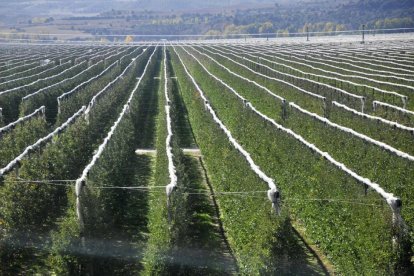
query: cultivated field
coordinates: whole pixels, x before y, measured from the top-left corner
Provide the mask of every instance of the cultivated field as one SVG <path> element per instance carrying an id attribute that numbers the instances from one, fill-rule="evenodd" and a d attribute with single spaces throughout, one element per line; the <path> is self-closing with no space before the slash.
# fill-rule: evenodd
<path id="1" fill-rule="evenodd" d="M 199 42 L 121 45 L 0 45 L 0 274 L 22 274 L 45 273 L 87 275 L 141 274 L 145 275 L 302 274 L 361 274 L 376 275 L 410 273 L 414 236 L 414 41 L 406 38 L 365 43 L 353 42 L 289 43 L 236 41 L 232 43 Z"/>

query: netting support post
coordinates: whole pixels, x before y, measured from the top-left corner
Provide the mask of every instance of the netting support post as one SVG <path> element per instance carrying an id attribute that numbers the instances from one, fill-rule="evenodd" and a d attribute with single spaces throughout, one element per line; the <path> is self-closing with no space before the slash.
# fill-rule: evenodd
<path id="1" fill-rule="evenodd" d="M 274 209 L 276 214 L 279 215 L 280 215 L 281 211 L 281 207 L 280 204 L 281 200 L 280 191 L 275 187 L 270 189 L 269 189 L 267 193 L 268 198 L 272 203 L 272 209 Z"/>
<path id="2" fill-rule="evenodd" d="M 362 97 L 361 100 L 361 113 L 364 113 L 365 107 L 365 99 L 366 101 L 365 97 Z"/>
<path id="3" fill-rule="evenodd" d="M 364 44 L 365 42 L 365 24 L 363 24 L 362 27 L 362 39 L 361 43 Z"/>
<path id="4" fill-rule="evenodd" d="M 402 96 L 403 108 L 406 109 L 408 98 L 409 97 L 405 96 L 403 98 Z"/>
<path id="5" fill-rule="evenodd" d="M 61 105 L 60 98 L 57 98 L 58 107 L 57 114 L 59 115 L 61 112 Z"/>
<path id="6" fill-rule="evenodd" d="M 282 104 L 282 119 L 285 120 L 287 119 L 287 103 L 285 99 L 283 99 Z"/>
<path id="7" fill-rule="evenodd" d="M 171 185 L 173 184 L 168 184 L 166 187 L 167 204 L 168 222 L 171 226 L 172 219 L 171 202 L 171 198 L 172 194 L 175 189 L 175 186 Z"/>
<path id="8" fill-rule="evenodd" d="M 21 165 L 21 163 L 19 159 L 16 163 L 15 167 L 16 171 L 16 177 L 19 178 L 20 177 L 19 172 Z"/>
<path id="9" fill-rule="evenodd" d="M 393 199 L 389 204 L 392 210 L 392 220 L 393 232 L 392 243 L 394 251 L 396 252 L 398 251 L 400 247 L 402 242 L 402 238 L 404 234 L 404 223 L 401 214 L 402 203 L 401 199 L 397 198 L 398 199 Z"/>
<path id="10" fill-rule="evenodd" d="M 81 197 L 83 192 L 83 188 L 85 185 L 85 181 L 83 180 L 81 181 L 77 181 L 75 185 L 76 203 L 76 212 L 78 220 L 80 232 L 80 236 L 83 237 L 84 231 L 84 218 L 82 210 L 83 209 L 82 206 Z"/>

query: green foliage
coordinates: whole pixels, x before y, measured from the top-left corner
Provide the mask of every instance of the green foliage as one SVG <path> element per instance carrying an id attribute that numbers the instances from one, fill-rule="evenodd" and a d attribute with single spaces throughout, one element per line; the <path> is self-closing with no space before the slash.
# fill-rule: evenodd
<path id="1" fill-rule="evenodd" d="M 104 135 L 109 129 L 119 113 L 135 82 L 136 64 L 123 80 L 112 87 L 101 97 L 90 113 L 88 123 L 81 118 L 40 151 L 35 153 L 28 159 L 23 160 L 22 165 L 19 171 L 19 176 L 24 179 L 44 180 L 63 179 L 74 179 L 78 177 L 92 154 L 94 149 L 102 140 Z M 14 173 L 7 175 L 4 184 L 0 189 L 2 201 L 0 205 L 0 219 L 3 223 L 2 229 L 10 240 L 22 241 L 26 244 L 31 244 L 37 237 L 32 233 L 47 233 L 54 228 L 56 219 L 63 216 L 59 228 L 62 232 L 58 231 L 53 235 L 54 239 L 52 250 L 56 252 L 61 252 L 63 244 L 71 243 L 70 234 L 77 228 L 71 225 L 72 232 L 68 231 L 68 224 L 77 221 L 69 216 L 75 214 L 70 209 L 65 216 L 64 212 L 72 206 L 70 201 L 72 189 L 68 190 L 61 186 L 32 183 L 16 183 Z M 67 263 L 68 267 L 72 267 L 73 259 L 70 255 L 60 258 L 56 255 L 51 259 L 52 265 Z M 12 255 L 18 248 L 9 249 L 4 254 Z M 62 266 L 56 266 L 56 271 L 64 271 L 69 268 Z M 17 239 L 19 234 L 25 239 Z M 69 193 L 69 207 L 68 200 L 67 193 Z"/>
<path id="2" fill-rule="evenodd" d="M 362 96 L 366 98 L 366 110 L 371 112 L 372 106 L 372 102 L 375 100 L 380 100 L 387 103 L 399 106 L 402 102 L 400 97 L 388 94 L 384 94 L 366 87 L 368 85 L 380 89 L 390 91 L 398 90 L 398 93 L 405 95 L 410 95 L 410 89 L 396 86 L 392 84 L 387 84 L 374 82 L 375 78 L 364 79 L 352 77 L 348 77 L 345 75 L 358 75 L 357 73 L 343 72 L 339 69 L 335 69 L 331 67 L 327 67 L 319 64 L 313 64 L 311 60 L 307 59 L 306 62 L 297 60 L 290 58 L 285 54 L 272 54 L 272 58 L 264 54 L 256 54 L 259 56 L 266 58 L 268 61 L 261 59 L 262 63 L 275 69 L 290 73 L 302 77 L 316 80 L 345 90 L 356 95 Z M 285 65 L 291 66 L 304 72 L 302 73 L 297 72 L 284 66 Z M 320 75 L 323 77 L 311 77 L 306 73 L 310 73 Z M 349 81 L 359 84 L 358 86 L 343 82 L 340 80 Z M 412 109 L 414 107 L 413 103 L 409 102 L 407 107 Z M 278 65 L 271 62 L 272 60 L 282 64 L 283 65 Z M 387 79 L 378 79 L 381 81 L 390 81 Z M 300 62 L 306 65 L 299 64 L 294 62 Z M 330 72 L 320 71 L 322 70 L 326 70 Z M 315 68 L 308 67 L 313 65 Z M 339 98 L 341 102 L 343 102 L 341 98 Z"/>
<path id="3" fill-rule="evenodd" d="M 363 186 L 317 155 L 315 155 L 303 145 L 290 136 L 274 128 L 247 109 L 228 90 L 214 82 L 187 56 L 180 51 L 184 59 L 221 119 L 262 168 L 266 172 L 276 179 L 281 190 L 285 203 L 284 207 L 291 209 L 292 217 L 306 227 L 306 234 L 319 245 L 342 273 L 392 273 L 395 263 L 391 240 L 392 230 L 390 209 L 377 194 L 370 192 L 365 197 Z M 258 223 L 240 222 L 246 215 L 240 217 L 241 209 L 228 222 L 223 212 L 224 225 L 239 222 L 243 225 L 236 228 L 237 232 L 233 236 L 230 226 L 226 229 L 239 259 L 238 250 L 249 252 L 262 252 L 268 248 L 266 244 L 271 238 L 255 237 L 261 231 L 268 233 L 269 229 L 265 227 L 269 222 L 260 222 L 264 230 L 258 230 Z M 229 172 L 221 175 L 220 179 L 214 179 L 214 166 L 207 164 L 213 183 L 221 183 L 226 189 L 231 189 L 231 183 L 240 190 L 243 180 L 236 181 L 239 176 L 246 180 L 245 171 Z M 222 168 L 223 164 L 216 161 L 221 155 L 227 157 L 226 162 L 234 166 L 235 162 L 227 156 L 229 150 L 222 150 L 214 155 L 214 164 Z M 204 123 L 202 127 L 195 119 L 191 121 L 194 129 L 205 129 L 198 141 L 206 141 L 208 127 Z M 196 94 L 187 90 L 188 95 L 193 95 L 186 102 L 188 106 L 196 101 Z M 240 203 L 233 202 L 226 211 L 241 208 Z M 314 125 L 310 128 L 303 128 L 302 134 L 313 133 Z M 319 139 L 337 141 L 319 133 Z M 219 141 L 215 141 L 206 148 L 211 150 Z M 262 261 L 260 253 L 249 255 L 256 258 Z M 253 220 L 259 220 L 258 213 L 266 213 L 256 211 Z M 246 260 L 239 260 L 243 271 Z M 297 124 L 307 118 L 294 119 Z M 252 251 L 246 246 L 259 246 Z M 204 110 L 200 102 L 196 110 Z M 341 147 L 337 147 L 342 153 L 347 152 Z M 249 240 L 254 240 L 256 244 L 250 245 Z M 190 117 L 197 118 L 193 112 Z M 250 264 L 245 267 L 256 268 Z M 278 117 L 277 113 L 271 117 Z M 245 228 L 250 224 L 252 228 Z M 208 149 L 205 154 L 207 159 Z M 273 137 L 268 139 L 262 137 Z"/>
<path id="4" fill-rule="evenodd" d="M 187 237 L 190 212 L 190 207 L 188 204 L 188 195 L 186 195 L 186 189 L 190 180 L 185 172 L 184 157 L 177 143 L 177 135 L 173 134 L 172 139 L 172 144 L 174 159 L 173 161 L 176 168 L 176 174 L 178 179 L 177 189 L 172 193 L 168 209 L 166 195 L 163 188 L 159 193 L 153 193 L 149 195 L 149 203 L 148 226 L 150 234 L 144 258 L 144 275 L 164 275 L 167 273 L 189 273 L 190 271 L 180 256 L 183 244 Z M 166 104 L 164 92 L 164 83 L 165 79 L 162 76 L 162 81 L 158 88 L 158 101 L 159 111 L 157 121 L 157 156 L 155 164 L 155 172 L 154 181 L 155 185 L 164 187 L 170 183 L 168 168 L 168 162 L 166 150 L 167 127 L 166 123 L 166 112 L 164 107 Z M 173 105 L 170 111 L 173 132 L 174 134 L 176 129 L 176 111 Z M 168 84 L 169 97 L 172 98 L 172 83 L 170 78 Z M 161 69 L 160 74 L 164 77 L 164 69 Z M 168 77 L 171 71 L 168 69 Z"/>
<path id="5" fill-rule="evenodd" d="M 414 176 L 414 167 L 411 161 L 402 158 L 379 147 L 364 141 L 356 137 L 339 130 L 327 126 L 322 122 L 313 119 L 292 109 L 287 121 L 285 125 L 304 136 L 310 142 L 318 146 L 321 150 L 329 152 L 335 159 L 343 163 L 351 169 L 361 175 L 381 185 L 386 190 L 393 193 L 401 198 L 404 203 L 404 207 L 402 210 L 403 217 L 409 225 L 413 225 L 413 207 L 411 199 L 414 187 L 411 182 Z M 355 124 L 353 119 L 351 124 Z"/>
<path id="6" fill-rule="evenodd" d="M 124 57 L 121 64 L 112 69 L 103 76 L 97 80 L 92 82 L 82 89 L 69 96 L 61 101 L 60 113 L 57 116 L 57 123 L 63 122 L 73 114 L 80 106 L 88 104 L 94 95 L 100 91 L 109 83 L 117 77 L 125 68 L 131 61 L 131 56 L 136 56 L 136 53 L 140 51 L 138 50 L 132 55 L 131 55 L 133 51 Z M 129 71 L 135 71 L 136 75 L 142 73 L 142 68 L 144 68 L 146 60 L 149 57 L 150 51 L 148 51 L 141 56 L 136 62 L 136 64 Z M 122 80 L 118 80 L 121 86 L 125 86 L 129 80 Z M 111 64 L 112 60 L 107 62 L 108 65 Z"/>
<path id="7" fill-rule="evenodd" d="M 176 129 L 188 130 L 186 118 L 176 118 L 183 115 L 177 113 L 176 106 L 182 112 L 183 105 L 178 104 L 181 100 L 177 83 L 169 78 L 169 95 L 172 100 L 170 114 L 172 118 L 173 138 L 173 148 L 174 162 L 178 179 L 177 188 L 172 194 L 169 208 L 167 208 L 164 189 L 149 194 L 149 200 L 150 209 L 148 216 L 149 237 L 144 257 L 144 275 L 190 275 L 194 274 L 211 275 L 219 275 L 226 274 L 234 266 L 222 253 L 222 241 L 220 235 L 212 225 L 216 223 L 212 217 L 212 212 L 207 194 L 194 194 L 190 191 L 206 189 L 200 186 L 202 179 L 198 161 L 192 157 L 184 156 L 178 146 L 180 134 Z M 160 109 L 157 122 L 157 154 L 154 181 L 155 185 L 165 187 L 170 181 L 168 173 L 168 162 L 165 143 L 167 135 L 166 114 L 164 109 Z M 164 87 L 161 82 L 159 89 L 159 106 L 165 106 Z M 169 75 L 173 75 L 174 69 L 168 64 Z M 181 142 L 186 143 L 187 138 Z"/>
<path id="8" fill-rule="evenodd" d="M 49 88 L 23 101 L 20 105 L 20 115 L 24 116 L 32 112 L 41 105 L 45 105 L 46 118 L 52 125 L 55 122 L 58 110 L 58 106 L 57 97 L 64 93 L 69 91 L 77 86 L 78 84 L 83 82 L 100 73 L 104 68 L 103 62 L 78 76 L 63 83 L 57 86 Z"/>
<path id="9" fill-rule="evenodd" d="M 9 79 L 5 77 L 2 78 L 2 81 L 6 81 L 13 80 L 14 78 L 18 78 L 25 77 L 25 79 L 17 81 L 14 81 L 7 83 L 0 84 L 0 91 L 2 91 L 16 87 L 17 87 L 31 83 L 37 80 L 38 79 L 47 77 L 51 75 L 57 74 L 62 71 L 70 67 L 71 65 L 70 63 L 64 64 L 55 68 L 51 70 L 48 70 L 57 65 L 58 64 L 52 62 L 48 64 L 40 67 L 40 68 L 33 70 L 30 71 L 30 74 L 26 72 L 24 76 L 19 74 L 13 78 L 14 77 L 10 77 L 10 79 Z M 20 67 L 16 73 L 23 71 Z M 26 76 L 29 74 L 29 75 L 36 75 L 32 77 L 30 77 Z M 39 67 L 39 64 L 34 65 Z M 42 72 L 45 71 L 47 72 Z"/>
<path id="10" fill-rule="evenodd" d="M 287 110 L 288 117 L 286 121 L 281 121 L 279 112 L 270 110 L 266 101 L 260 101 L 255 99 L 261 99 L 267 96 L 265 92 L 261 91 L 260 96 L 256 95 L 252 95 L 242 89 L 236 89 L 265 114 L 301 135 L 310 142 L 315 144 L 322 150 L 328 152 L 337 160 L 343 163 L 351 169 L 361 175 L 381 185 L 388 191 L 393 193 L 401 197 L 404 203 L 402 214 L 407 223 L 411 226 L 413 221 L 412 212 L 413 208 L 410 200 L 413 187 L 411 179 L 414 177 L 414 171 L 411 162 L 399 157 L 380 148 L 344 132 L 331 127 L 327 127 L 324 123 L 314 119 L 309 116 L 293 110 Z M 396 131 L 389 128 L 382 129 L 377 126 L 377 123 L 371 122 L 367 125 L 363 124 L 352 116 L 348 117 L 342 115 L 335 114 L 335 106 L 331 115 L 330 115 L 342 125 L 348 126 L 369 136 L 387 142 L 391 145 L 394 145 L 408 152 L 412 152 L 410 146 L 412 135 L 408 133 L 396 136 Z M 239 81 L 233 79 L 229 77 L 227 79 L 233 87 L 237 87 Z M 212 67 L 214 73 L 220 74 L 220 70 L 216 68 Z M 207 91 L 215 88 L 211 87 Z M 375 99 L 371 97 L 371 101 Z"/>
<path id="11" fill-rule="evenodd" d="M 4 122 L 8 123 L 17 119 L 19 115 L 19 107 L 21 103 L 21 99 L 25 96 L 38 90 L 51 85 L 52 83 L 56 83 L 63 80 L 73 76 L 79 73 L 87 67 L 86 61 L 85 63 L 69 70 L 63 74 L 59 76 L 46 80 L 41 81 L 35 84 L 25 87 L 19 89 L 5 94 L 0 95 L 0 105 L 3 109 Z M 34 108 L 38 108 L 41 104 Z"/>
<path id="12" fill-rule="evenodd" d="M 43 116 L 37 116 L 34 118 L 29 120 L 18 125 L 13 129 L 3 134 L 0 138 L 0 167 L 3 168 L 11 161 L 20 154 L 21 154 L 26 147 L 36 142 L 40 138 L 44 136 L 48 133 L 48 126 Z"/>
<path id="13" fill-rule="evenodd" d="M 76 216 L 76 208 L 74 204 L 75 200 L 74 198 L 75 191 L 70 188 L 67 194 L 69 203 L 66 215 L 58 220 L 59 231 L 51 231 L 51 238 L 53 242 L 53 245 L 48 256 L 48 264 L 55 273 L 59 275 L 67 275 L 76 273 L 79 269 L 79 265 L 75 256 L 84 254 L 82 244 L 80 241 L 80 231 L 78 222 Z"/>
<path id="14" fill-rule="evenodd" d="M 403 235 L 401 244 L 394 247 L 391 239 L 402 231 L 392 227 L 392 211 L 383 199 L 290 136 L 264 121 L 241 102 L 231 91 L 209 76 L 190 55 L 177 46 L 178 51 L 221 120 L 266 174 L 276 180 L 283 199 L 282 214 L 277 218 L 266 195 L 267 185 L 255 174 L 205 109 L 203 102 L 171 47 L 168 52 L 168 74 L 178 78 L 169 80 L 173 134 L 172 146 L 178 182 L 168 209 L 164 187 L 170 182 L 165 142 L 167 134 L 163 80 L 153 78 L 161 72 L 162 51 L 158 50 L 133 100 L 129 111 L 118 126 L 103 154 L 89 174 L 82 198 L 86 229 L 79 228 L 73 182 L 51 182 L 47 180 L 77 179 L 108 132 L 141 74 L 154 47 L 148 47 L 125 76 L 106 91 L 93 107 L 87 119 L 80 118 L 61 134 L 22 161 L 19 168 L 6 176 L 0 188 L 0 271 L 7 274 L 76 274 L 213 275 L 232 274 L 255 275 L 317 274 L 327 272 L 309 260 L 309 251 L 291 223 L 301 228 L 309 240 L 318 246 L 335 265 L 335 272 L 342 274 L 406 274 L 412 252 L 414 213 L 412 202 L 414 169 L 412 163 L 291 109 L 283 119 L 281 102 L 251 83 L 234 76 L 201 54 L 187 47 L 210 71 L 231 86 L 263 113 L 296 132 L 359 174 L 379 183 L 384 189 L 401 197 L 403 202 L 402 215 L 409 228 L 408 237 Z M 355 116 L 330 106 L 325 111 L 321 101 L 305 95 L 286 85 L 257 75 L 212 52 L 216 50 L 243 50 L 236 47 L 196 47 L 236 73 L 255 81 L 277 94 L 315 113 L 328 115 L 331 120 L 394 146 L 412 154 L 412 135 Z M 75 80 L 20 103 L 23 96 L 49 84 L 41 83 L 0 97 L 0 106 L 5 107 L 5 123 L 18 116 L 18 106 L 24 114 L 43 103 L 48 105 L 48 122 L 60 125 L 120 73 L 142 49 L 131 47 L 118 66 L 61 102 L 61 113 L 57 114 L 56 97 L 104 69 L 103 65 Z M 36 117 L 21 124 L 0 137 L 0 167 L 5 165 L 25 148 L 51 131 L 44 117 Z M 333 100 L 339 100 L 359 110 L 360 103 L 317 85 L 287 77 L 227 53 L 233 59 L 263 74 L 276 77 Z M 367 97 L 369 103 L 378 97 L 377 93 L 323 78 L 312 78 Z M 412 126 L 411 117 L 378 107 L 375 114 Z M 155 163 L 147 156 L 135 156 L 136 148 L 154 148 L 158 149 Z M 202 158 L 184 156 L 180 148 L 199 146 L 203 154 Z M 318 72 L 288 61 L 284 63 L 306 71 Z M 298 74 L 262 60 L 266 64 L 277 70 Z M 267 22 L 259 27 L 264 31 L 276 27 Z M 105 63 L 106 67 L 125 54 L 118 54 Z M 62 79 L 82 71 L 83 67 L 67 73 Z M 380 98 L 393 104 L 394 97 Z M 116 189 L 140 186 L 146 189 Z M 238 195 L 221 192 L 247 192 Z M 213 205 L 209 189 L 215 194 Z M 328 65 L 319 68 L 332 70 Z"/>
<path id="15" fill-rule="evenodd" d="M 373 115 L 382 117 L 391 121 L 394 121 L 399 123 L 410 127 L 414 127 L 414 115 L 400 112 L 400 111 L 390 109 L 385 107 L 377 106 L 376 110 L 372 112 Z"/>
<path id="16" fill-rule="evenodd" d="M 332 108 L 329 119 L 334 122 L 338 124 L 352 129 L 358 132 L 366 135 L 374 139 L 385 143 L 397 149 L 412 155 L 414 155 L 414 133 L 406 130 L 402 130 L 384 123 L 370 119 L 355 115 L 351 112 L 347 111 L 340 107 L 331 106 Z"/>
<path id="17" fill-rule="evenodd" d="M 95 94 L 100 91 L 112 80 L 121 73 L 120 67 L 119 66 L 113 69 L 112 69 L 105 75 L 101 77 L 98 81 L 94 81 L 86 86 L 82 89 L 76 92 L 69 97 L 63 99 L 60 103 L 60 111 L 57 115 L 56 123 L 57 125 L 62 123 L 72 116 L 72 114 L 78 110 L 80 106 L 87 105 Z"/>
<path id="18" fill-rule="evenodd" d="M 240 273 L 250 275 L 254 274 L 287 273 L 295 271 L 295 259 L 303 265 L 307 261 L 302 259 L 300 248 L 294 252 L 281 245 L 292 240 L 290 227 L 285 227 L 288 222 L 286 209 L 279 218 L 275 217 L 265 193 L 267 187 L 249 167 L 245 160 L 241 156 L 229 143 L 225 135 L 212 120 L 210 114 L 204 111 L 204 107 L 201 99 L 187 77 L 175 55 L 173 55 L 173 63 L 180 85 L 184 101 L 189 111 L 189 117 L 198 144 L 202 150 L 208 173 L 215 192 L 250 191 L 264 190 L 264 192 L 255 196 L 222 196 L 217 198 L 221 213 L 221 218 L 229 243 L 233 250 L 239 266 Z M 204 90 L 210 92 L 209 85 L 217 85 L 214 81 L 203 82 Z M 225 109 L 230 108 L 232 102 L 222 101 Z M 196 76 L 197 80 L 205 79 L 197 72 Z M 237 117 L 233 122 L 240 121 L 244 116 Z M 218 94 L 222 95 L 222 88 Z M 186 63 L 190 68 L 192 64 Z"/>
<path id="19" fill-rule="evenodd" d="M 158 192 L 150 193 L 148 201 L 149 206 L 148 219 L 148 229 L 150 234 L 148 240 L 144 256 L 144 275 L 164 275 L 168 268 L 168 256 L 171 249 L 172 239 L 170 232 L 168 217 L 168 211 L 166 207 L 166 195 L 163 188 Z M 168 162 L 165 144 L 167 135 L 166 114 L 164 107 L 166 103 L 164 93 L 164 78 L 161 79 L 156 92 L 158 95 L 158 112 L 156 124 L 156 144 L 157 154 L 154 167 L 153 186 L 165 186 L 169 183 Z M 163 69 L 160 69 L 160 76 L 164 76 Z"/>
<path id="20" fill-rule="evenodd" d="M 138 264 L 134 262 L 139 248 L 134 245 L 122 245 L 118 247 L 113 244 L 114 237 L 132 240 L 136 242 L 142 242 L 143 237 L 134 232 L 145 227 L 146 222 L 145 213 L 136 214 L 136 210 L 145 206 L 138 201 L 146 200 L 146 195 L 140 195 L 140 191 L 110 188 L 106 189 L 101 187 L 131 187 L 137 185 L 137 167 L 146 163 L 136 159 L 135 154 L 137 134 L 134 124 L 138 113 L 143 111 L 138 109 L 140 102 L 144 99 L 142 88 L 151 84 L 151 76 L 157 63 L 153 61 L 132 101 L 129 113 L 124 116 L 100 158 L 90 172 L 81 200 L 83 207 L 85 226 L 83 230 L 76 227 L 74 232 L 67 233 L 65 221 L 78 224 L 76 214 L 73 210 L 75 206 L 75 198 L 71 196 L 71 202 L 64 218 L 54 236 L 53 247 L 56 252 L 51 260 L 59 264 L 55 271 L 68 271 L 72 273 L 85 273 L 90 270 L 97 274 L 131 272 L 138 270 Z M 126 78 L 114 86 L 121 88 L 128 97 L 136 83 L 137 66 L 136 64 Z M 97 107 L 101 106 L 103 101 L 109 104 L 125 102 L 125 98 L 119 99 L 119 94 L 112 93 L 100 101 Z M 65 251 L 60 245 L 70 243 L 80 246 L 80 250 L 72 252 Z M 119 114 L 119 109 L 112 116 Z M 105 136 L 109 128 L 104 132 Z"/>
<path id="21" fill-rule="evenodd" d="M 270 80 L 262 76 L 254 74 L 247 69 L 240 66 L 222 57 L 212 54 L 206 47 L 205 53 L 232 71 L 257 83 L 264 86 L 276 95 L 285 99 L 289 102 L 296 102 L 304 105 L 308 110 L 323 115 L 324 113 L 323 104 L 322 100 L 313 97 L 300 92 L 292 87 L 277 81 Z M 190 52 L 199 59 L 207 69 L 214 72 L 215 75 L 224 81 L 236 79 L 239 81 L 233 81 L 233 87 L 234 89 L 250 96 L 250 100 L 254 105 L 260 102 L 266 110 L 270 110 L 275 113 L 282 114 L 282 102 L 269 94 L 255 85 L 247 81 L 234 76 L 226 71 L 211 60 L 193 51 Z M 263 68 L 249 63 L 232 55 L 231 59 L 248 66 L 248 67 L 253 70 L 266 75 L 272 75 L 269 70 L 260 70 Z M 292 82 L 291 80 L 282 77 L 281 80 Z M 261 91 L 259 98 L 258 96 L 258 91 Z M 293 84 L 300 86 L 297 82 Z M 276 76 L 275 77 L 280 78 L 280 76 Z"/>

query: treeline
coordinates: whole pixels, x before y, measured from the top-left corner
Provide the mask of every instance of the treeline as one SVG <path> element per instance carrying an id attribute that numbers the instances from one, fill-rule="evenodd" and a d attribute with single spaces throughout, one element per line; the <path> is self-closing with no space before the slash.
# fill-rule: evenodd
<path id="1" fill-rule="evenodd" d="M 141 12 L 114 10 L 102 14 L 94 19 L 107 19 L 125 20 L 127 27 L 120 30 L 114 30 L 111 26 L 91 27 L 81 30 L 95 34 L 103 35 L 122 34 L 153 34 L 184 35 L 197 34 L 220 35 L 247 33 L 257 34 L 264 33 L 272 33 L 283 35 L 300 32 L 305 32 L 307 28 L 312 32 L 336 32 L 360 29 L 365 25 L 370 29 L 395 28 L 407 28 L 414 27 L 414 2 L 393 0 L 384 1 L 370 0 L 361 0 L 357 2 L 342 3 L 310 2 L 305 4 L 295 3 L 287 5 L 276 5 L 265 8 L 260 8 L 233 10 L 225 10 L 210 12 L 191 12 L 181 13 L 177 12 L 159 13 L 151 11 Z"/>

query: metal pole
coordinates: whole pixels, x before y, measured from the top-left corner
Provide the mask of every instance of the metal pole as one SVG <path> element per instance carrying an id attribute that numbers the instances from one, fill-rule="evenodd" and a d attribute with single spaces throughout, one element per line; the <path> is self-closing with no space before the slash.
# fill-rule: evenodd
<path id="1" fill-rule="evenodd" d="M 309 41 L 309 28 L 307 25 L 306 29 L 307 35 L 307 41 Z"/>
<path id="2" fill-rule="evenodd" d="M 365 43 L 365 40 L 364 42 L 365 38 L 365 24 L 363 24 L 362 27 L 362 43 Z"/>

